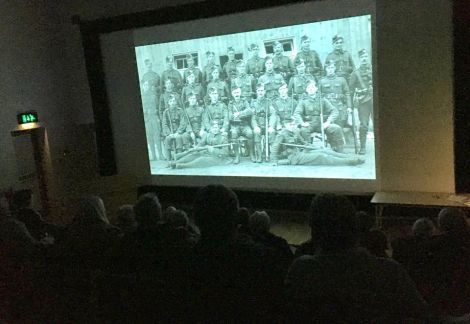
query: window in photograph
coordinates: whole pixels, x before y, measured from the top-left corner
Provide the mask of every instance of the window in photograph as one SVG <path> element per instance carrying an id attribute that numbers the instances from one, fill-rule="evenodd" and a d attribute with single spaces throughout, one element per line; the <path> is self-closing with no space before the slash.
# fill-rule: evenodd
<path id="1" fill-rule="evenodd" d="M 293 46 L 293 40 L 292 38 L 288 38 L 286 39 L 280 39 L 265 41 L 264 44 L 266 54 L 273 54 L 274 52 L 274 44 L 277 40 L 278 41 L 282 44 L 284 52 L 287 54 L 291 53 L 294 47 Z"/>
<path id="2" fill-rule="evenodd" d="M 187 68 L 188 67 L 187 60 L 187 56 L 188 54 L 192 55 L 192 56 L 194 60 L 194 65 L 197 66 L 198 66 L 198 53 L 196 52 L 192 52 L 190 53 L 186 53 L 182 54 L 174 55 L 174 60 L 176 67 L 177 70 L 183 70 Z"/>

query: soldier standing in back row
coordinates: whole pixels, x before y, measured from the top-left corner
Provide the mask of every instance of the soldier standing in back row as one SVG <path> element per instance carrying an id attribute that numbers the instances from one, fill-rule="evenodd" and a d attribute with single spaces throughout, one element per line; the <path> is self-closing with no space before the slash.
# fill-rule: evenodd
<path id="1" fill-rule="evenodd" d="M 195 77 L 194 73 L 191 71 L 187 74 L 186 79 L 186 83 L 182 91 L 182 102 L 184 107 L 187 103 L 188 97 L 191 93 L 196 93 L 197 97 L 198 103 L 202 105 L 203 104 L 204 92 L 202 86 L 198 83 L 195 82 Z"/>
<path id="2" fill-rule="evenodd" d="M 223 66 L 224 78 L 227 82 L 229 85 L 231 81 L 231 79 L 235 78 L 237 73 L 236 66 L 237 61 L 235 59 L 235 51 L 233 47 L 229 47 L 227 50 L 228 61 Z"/>
<path id="3" fill-rule="evenodd" d="M 271 100 L 278 96 L 278 91 L 279 87 L 284 80 L 281 74 L 275 73 L 274 69 L 273 60 L 271 56 L 267 56 L 265 60 L 265 72 L 258 80 L 258 84 L 263 84 L 265 88 L 266 98 Z"/>
<path id="4" fill-rule="evenodd" d="M 359 154 L 365 154 L 366 150 L 366 141 L 369 125 L 369 123 L 373 109 L 373 97 L 372 74 L 371 64 L 370 66 L 368 53 L 364 48 L 358 52 L 360 63 L 360 67 L 351 74 L 350 83 L 350 89 L 353 94 L 354 107 L 358 109 L 358 115 L 360 124 L 359 129 L 359 133 L 360 149 Z"/>
<path id="5" fill-rule="evenodd" d="M 150 89 L 156 96 L 157 101 L 160 94 L 160 78 L 158 74 L 159 73 L 154 72 L 152 68 L 152 61 L 149 59 L 145 59 L 144 62 L 145 66 L 147 70 L 142 76 L 141 80 L 141 84 L 148 81 L 149 83 Z"/>
<path id="6" fill-rule="evenodd" d="M 187 64 L 188 66 L 186 70 L 184 71 L 183 75 L 183 79 L 186 80 L 187 76 L 191 73 L 193 73 L 195 77 L 195 83 L 198 84 L 202 84 L 202 73 L 196 65 L 195 67 L 194 57 L 190 54 L 189 53 L 186 57 Z"/>
<path id="7" fill-rule="evenodd" d="M 276 41 L 273 48 L 274 52 L 273 60 L 274 72 L 281 74 L 285 81 L 288 83 L 295 70 L 293 63 L 290 58 L 282 54 L 284 50 L 282 44 L 278 41 Z"/>
<path id="8" fill-rule="evenodd" d="M 165 137 L 165 145 L 168 162 L 171 160 L 171 152 L 173 151 L 174 154 L 179 153 L 183 151 L 183 145 L 182 136 L 186 129 L 186 117 L 184 116 L 184 112 L 177 104 L 176 97 L 170 94 L 168 102 L 168 108 L 163 112 L 162 125 L 162 130 Z"/>
<path id="9" fill-rule="evenodd" d="M 232 79 L 230 87 L 231 91 L 238 86 L 241 90 L 241 96 L 249 102 L 250 102 L 253 97 L 255 85 L 253 76 L 246 74 L 246 68 L 245 64 L 243 60 L 239 60 L 236 65 L 237 71 L 237 78 Z"/>
<path id="10" fill-rule="evenodd" d="M 223 80 L 220 79 L 220 75 L 218 66 L 214 66 L 212 69 L 211 74 L 211 78 L 208 84 L 207 85 L 207 94 L 206 92 L 205 100 L 206 104 L 210 102 L 209 89 L 213 88 L 217 89 L 218 93 L 218 100 L 222 101 L 223 102 L 227 102 L 228 100 L 228 96 L 229 92 L 228 90 L 227 83 Z"/>
<path id="11" fill-rule="evenodd" d="M 228 138 L 229 122 L 229 118 L 227 106 L 219 99 L 219 93 L 217 88 L 208 88 L 208 93 L 210 101 L 206 106 L 204 118 L 204 127 L 207 133 L 216 122 L 219 127 L 221 136 L 224 136 Z"/>
<path id="12" fill-rule="evenodd" d="M 315 50 L 311 50 L 310 47 L 311 42 L 308 36 L 305 35 L 301 37 L 301 51 L 297 53 L 296 59 L 300 58 L 304 60 L 306 67 L 306 73 L 310 74 L 314 76 L 318 79 L 322 76 L 323 68 L 318 54 Z"/>
<path id="13" fill-rule="evenodd" d="M 181 90 L 183 85 L 183 81 L 180 73 L 178 70 L 174 69 L 173 64 L 174 63 L 173 58 L 170 54 L 166 58 L 166 70 L 162 72 L 161 83 L 162 89 L 167 79 L 171 79 L 175 88 L 175 90 L 179 93 Z"/>
<path id="14" fill-rule="evenodd" d="M 348 84 L 344 78 L 336 75 L 335 72 L 336 67 L 335 62 L 331 60 L 325 63 L 326 76 L 321 79 L 319 83 L 319 89 L 322 97 L 328 100 L 338 111 L 338 116 L 333 122 L 342 128 L 348 143 L 354 143 L 354 138 L 352 132 L 351 127 L 348 123 L 348 117 L 350 113 L 352 113 L 351 97 Z"/>
<path id="15" fill-rule="evenodd" d="M 190 147 L 189 143 L 196 145 L 198 141 L 204 136 L 205 132 L 203 126 L 204 112 L 204 108 L 198 104 L 198 100 L 197 99 L 198 93 L 194 92 L 188 94 L 187 98 L 188 100 L 188 105 L 184 112 L 187 119 L 187 125 L 186 130 L 183 136 L 183 147 Z"/>
<path id="16" fill-rule="evenodd" d="M 334 50 L 327 56 L 325 61 L 334 61 L 336 68 L 336 75 L 340 77 L 344 77 L 348 83 L 349 81 L 350 75 L 355 68 L 353 60 L 351 54 L 347 51 L 343 50 L 344 37 L 337 35 L 332 38 Z"/>
<path id="17" fill-rule="evenodd" d="M 221 72 L 221 67 L 215 63 L 215 53 L 211 51 L 207 51 L 206 53 L 207 63 L 205 67 L 203 69 L 203 81 L 202 86 L 203 84 L 204 89 L 207 89 L 207 84 L 209 83 L 212 76 L 211 75 L 213 68 L 216 67 L 219 71 L 219 76 Z"/>
<path id="18" fill-rule="evenodd" d="M 255 43 L 251 44 L 249 49 L 252 53 L 252 57 L 247 61 L 246 68 L 246 72 L 248 75 L 252 75 L 255 80 L 255 84 L 256 84 L 258 79 L 261 75 L 264 69 L 264 59 L 259 56 L 259 46 Z"/>

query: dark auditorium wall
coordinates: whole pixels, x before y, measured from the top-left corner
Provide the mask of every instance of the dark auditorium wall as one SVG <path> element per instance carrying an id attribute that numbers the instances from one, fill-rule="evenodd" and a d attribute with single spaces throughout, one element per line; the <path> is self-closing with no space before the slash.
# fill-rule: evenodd
<path id="1" fill-rule="evenodd" d="M 8 132 L 15 126 L 16 110 L 37 109 L 49 134 L 54 179 L 51 194 L 54 206 L 65 206 L 72 198 L 84 193 L 94 192 L 104 196 L 108 205 L 132 201 L 137 185 L 134 178 L 124 175 L 102 178 L 97 175 L 93 127 L 93 115 L 80 35 L 78 26 L 72 24 L 71 17 L 77 15 L 86 20 L 108 17 L 198 1 L 184 0 L 138 0 L 134 1 L 120 0 L 49 1 L 43 0 L 5 0 L 0 7 L 0 43 L 2 62 L 0 70 L 0 190 L 16 183 L 16 166 L 12 142 Z M 452 64 L 451 57 L 452 29 L 451 0 L 418 0 L 402 1 L 384 0 L 378 2 L 377 16 L 383 21 L 377 32 L 383 41 L 378 47 L 378 59 L 389 63 L 379 68 L 379 87 L 386 83 L 387 95 L 393 99 L 380 109 L 382 116 L 392 119 L 391 124 L 380 124 L 382 144 L 393 148 L 381 157 L 381 163 L 397 175 L 383 185 L 385 189 L 396 188 L 406 190 L 410 188 L 409 183 L 432 187 L 431 181 L 436 181 L 447 191 L 454 191 L 453 166 L 452 134 Z M 420 159 L 428 159 L 431 165 L 420 173 L 411 173 L 410 169 L 394 170 L 397 159 L 408 159 L 410 164 Z M 407 141 L 412 141 L 415 150 L 409 150 L 405 156 L 396 154 L 400 142 L 395 131 L 398 126 L 403 130 Z M 422 116 L 424 123 L 419 125 L 413 124 L 407 116 L 396 116 L 393 111 L 396 105 L 406 105 L 413 117 Z M 405 96 L 417 92 L 422 94 L 423 102 L 408 101 Z M 449 156 L 448 160 L 433 161 L 436 154 Z M 426 49 L 436 40 L 440 43 L 432 52 Z M 396 52 L 409 53 L 412 60 L 406 57 L 396 57 Z M 430 119 L 429 110 L 432 116 L 441 115 L 442 119 Z M 395 52 L 385 50 L 395 46 L 399 50 Z M 438 92 L 441 96 L 430 96 Z M 430 65 L 437 69 L 428 69 Z"/>

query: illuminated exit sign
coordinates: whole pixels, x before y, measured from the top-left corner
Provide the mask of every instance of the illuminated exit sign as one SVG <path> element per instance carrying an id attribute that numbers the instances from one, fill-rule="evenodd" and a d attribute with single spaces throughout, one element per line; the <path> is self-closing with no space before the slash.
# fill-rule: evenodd
<path id="1" fill-rule="evenodd" d="M 19 125 L 30 123 L 34 123 L 38 122 L 38 116 L 37 112 L 33 111 L 31 111 L 27 112 L 21 113 L 17 115 L 17 120 Z"/>

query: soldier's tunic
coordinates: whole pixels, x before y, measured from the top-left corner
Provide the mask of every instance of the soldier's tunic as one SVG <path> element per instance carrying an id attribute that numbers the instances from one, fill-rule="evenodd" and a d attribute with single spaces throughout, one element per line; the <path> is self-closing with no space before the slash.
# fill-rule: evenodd
<path id="1" fill-rule="evenodd" d="M 214 63 L 206 65 L 203 69 L 203 84 L 205 88 L 210 81 L 211 79 L 211 74 L 214 67 L 217 67 L 219 71 L 219 76 L 222 71 L 221 67 L 219 66 Z"/>
<path id="2" fill-rule="evenodd" d="M 280 97 L 278 97 L 273 101 L 273 105 L 276 111 L 277 117 L 276 129 L 281 129 L 284 125 L 286 120 L 290 120 L 293 116 L 294 111 L 297 106 L 297 101 L 295 100 L 290 97 L 288 97 L 284 99 Z"/>
<path id="3" fill-rule="evenodd" d="M 214 88 L 216 88 L 218 92 L 220 101 L 226 102 L 228 101 L 229 93 L 228 89 L 227 84 L 225 81 L 219 79 L 214 81 L 214 80 L 209 82 L 207 86 L 207 92 L 205 97 L 206 99 L 205 100 L 206 104 L 210 102 L 209 91 L 209 89 Z"/>
<path id="4" fill-rule="evenodd" d="M 253 97 L 255 86 L 255 81 L 252 75 L 245 74 L 243 75 L 239 75 L 235 78 L 231 80 L 230 92 L 235 86 L 242 88 L 241 89 L 241 96 L 246 99 L 249 100 Z"/>
<path id="5" fill-rule="evenodd" d="M 320 95 L 314 96 L 316 97 L 308 96 L 300 100 L 294 112 L 294 118 L 297 124 L 300 125 L 304 122 L 308 122 L 310 126 L 306 127 L 302 126 L 301 131 L 301 136 L 308 141 L 312 132 L 316 132 L 320 133 L 324 122 L 328 121 L 331 124 L 324 130 L 328 140 L 334 148 L 340 148 L 343 144 L 343 135 L 341 127 L 332 122 L 337 118 L 338 114 L 337 110 L 335 108 L 327 99 L 322 98 L 320 102 Z M 323 120 L 321 120 L 321 114 L 323 108 Z"/>
<path id="6" fill-rule="evenodd" d="M 171 70 L 167 70 L 163 71 L 161 79 L 161 88 L 164 89 L 165 80 L 169 79 L 173 81 L 172 82 L 174 86 L 176 91 L 180 92 L 183 86 L 183 80 L 179 71 L 175 69 L 172 68 Z"/>
<path id="7" fill-rule="evenodd" d="M 302 98 L 306 91 L 306 87 L 309 80 L 313 80 L 315 78 L 310 74 L 305 74 L 301 75 L 299 74 L 295 74 L 290 80 L 288 86 L 288 92 L 293 98 L 298 100 Z"/>
<path id="8" fill-rule="evenodd" d="M 236 60 L 231 60 L 233 61 L 228 61 L 224 64 L 223 69 L 225 79 L 229 84 L 231 80 L 231 79 L 235 78 L 237 74 L 236 66 L 237 62 Z"/>
<path id="9" fill-rule="evenodd" d="M 308 50 L 310 51 L 301 51 L 297 54 L 296 59 L 299 58 L 304 60 L 306 67 L 306 73 L 309 74 L 316 76 L 318 80 L 322 76 L 323 72 L 323 67 L 318 54 L 317 52 L 313 50 Z"/>
<path id="10" fill-rule="evenodd" d="M 187 77 L 191 72 L 194 74 L 195 78 L 195 83 L 198 84 L 202 84 L 203 79 L 202 78 L 202 73 L 199 69 L 199 68 L 194 66 L 194 67 L 186 69 L 183 74 L 183 78 L 185 81 Z"/>
<path id="11" fill-rule="evenodd" d="M 219 147 L 215 147 L 211 152 L 204 148 L 208 145 L 213 146 L 227 144 L 227 138 L 219 133 L 219 134 L 206 133 L 194 151 L 190 150 L 186 155 L 178 159 L 175 166 L 177 168 L 198 168 L 229 164 L 233 161 L 229 156 L 229 146 Z"/>
<path id="12" fill-rule="evenodd" d="M 192 84 L 190 85 L 188 84 L 183 88 L 182 93 L 182 102 L 186 107 L 188 100 L 188 96 L 193 93 L 196 93 L 196 96 L 198 104 L 202 105 L 203 103 L 204 95 L 204 91 L 201 85 L 199 84 Z"/>
<path id="13" fill-rule="evenodd" d="M 179 94 L 176 92 L 171 92 L 165 91 L 160 98 L 158 108 L 160 119 L 161 120 L 162 120 L 162 116 L 164 111 L 169 108 L 168 101 L 170 97 L 170 95 L 174 95 L 176 99 L 177 105 L 177 106 L 181 106 L 181 99 L 180 94 Z"/>
<path id="14" fill-rule="evenodd" d="M 230 127 L 231 139 L 234 140 L 238 138 L 242 135 L 249 139 L 253 139 L 253 134 L 251 126 L 251 119 L 253 112 L 248 102 L 243 99 L 241 99 L 237 102 L 233 100 L 229 103 L 228 108 L 229 113 Z M 240 114 L 237 118 L 233 114 L 236 112 L 240 112 Z"/>
<path id="15" fill-rule="evenodd" d="M 277 118 L 276 113 L 273 106 L 271 105 L 271 101 L 266 98 L 257 99 L 252 101 L 251 107 L 253 114 L 251 120 L 252 129 L 254 130 L 258 126 L 261 130 L 261 134 L 254 134 L 254 139 L 255 143 L 259 143 L 261 140 L 261 136 L 266 134 L 266 127 L 270 127 L 275 128 Z M 270 141 L 274 140 L 274 132 L 270 136 Z M 268 124 L 266 126 L 266 120 Z"/>
<path id="16" fill-rule="evenodd" d="M 358 110 L 358 115 L 360 124 L 359 128 L 361 148 L 365 148 L 366 138 L 369 126 L 369 122 L 373 109 L 373 98 L 372 75 L 371 65 L 362 65 L 351 74 L 350 83 L 350 90 L 357 99 L 355 105 Z"/>
<path id="17" fill-rule="evenodd" d="M 214 122 L 217 122 L 219 128 L 228 133 L 229 127 L 229 116 L 227 107 L 223 102 L 218 101 L 217 103 L 213 104 L 211 103 L 206 106 L 203 123 L 205 130 L 209 132 Z"/>
<path id="18" fill-rule="evenodd" d="M 160 93 L 160 79 L 159 74 L 153 71 L 148 71 L 142 75 L 141 83 L 148 82 L 152 90 L 157 97 L 157 99 Z"/>
<path id="19" fill-rule="evenodd" d="M 265 88 L 266 94 L 266 98 L 268 99 L 272 99 L 278 96 L 279 95 L 278 90 L 280 86 L 284 80 L 281 74 L 275 73 L 274 74 L 274 71 L 270 73 L 267 72 L 261 76 L 258 80 L 258 84 L 263 84 Z"/>
<path id="20" fill-rule="evenodd" d="M 256 57 L 251 57 L 251 58 L 247 60 L 246 67 L 246 73 L 253 76 L 255 80 L 255 84 L 256 83 L 258 79 L 262 74 L 264 69 L 265 59 L 258 56 Z"/>
<path id="21" fill-rule="evenodd" d="M 183 146 L 182 135 L 186 129 L 186 119 L 183 111 L 180 107 L 176 107 L 171 109 L 166 109 L 163 114 L 162 123 L 162 131 L 165 138 L 165 146 L 167 151 L 172 149 L 172 140 L 175 140 L 177 150 L 182 150 Z"/>
<path id="22" fill-rule="evenodd" d="M 352 108 L 349 87 L 346 81 L 343 77 L 339 77 L 335 75 L 330 76 L 326 76 L 320 80 L 319 85 L 319 89 L 321 93 L 323 98 L 327 99 L 338 111 L 338 116 L 334 122 L 340 126 L 344 128 L 347 124 L 348 115 L 347 108 Z"/>
<path id="23" fill-rule="evenodd" d="M 328 54 L 326 58 L 325 62 L 331 60 L 335 62 L 336 71 L 336 75 L 340 77 L 344 77 L 348 82 L 352 72 L 356 69 L 351 55 L 348 51 L 342 50 L 335 50 Z"/>
<path id="24" fill-rule="evenodd" d="M 278 73 L 282 75 L 286 82 L 288 82 L 295 71 L 295 68 L 292 61 L 287 56 L 280 54 L 282 55 L 274 55 L 272 60 L 273 62 L 273 66 L 275 73 Z"/>
<path id="25" fill-rule="evenodd" d="M 191 134 L 194 134 L 194 139 L 201 139 L 200 132 L 203 128 L 204 110 L 203 106 L 195 105 L 190 107 L 186 108 L 185 115 L 187 122 L 185 131 L 183 135 L 183 145 L 188 146 L 192 141 Z M 195 144 L 197 143 L 192 143 Z"/>

